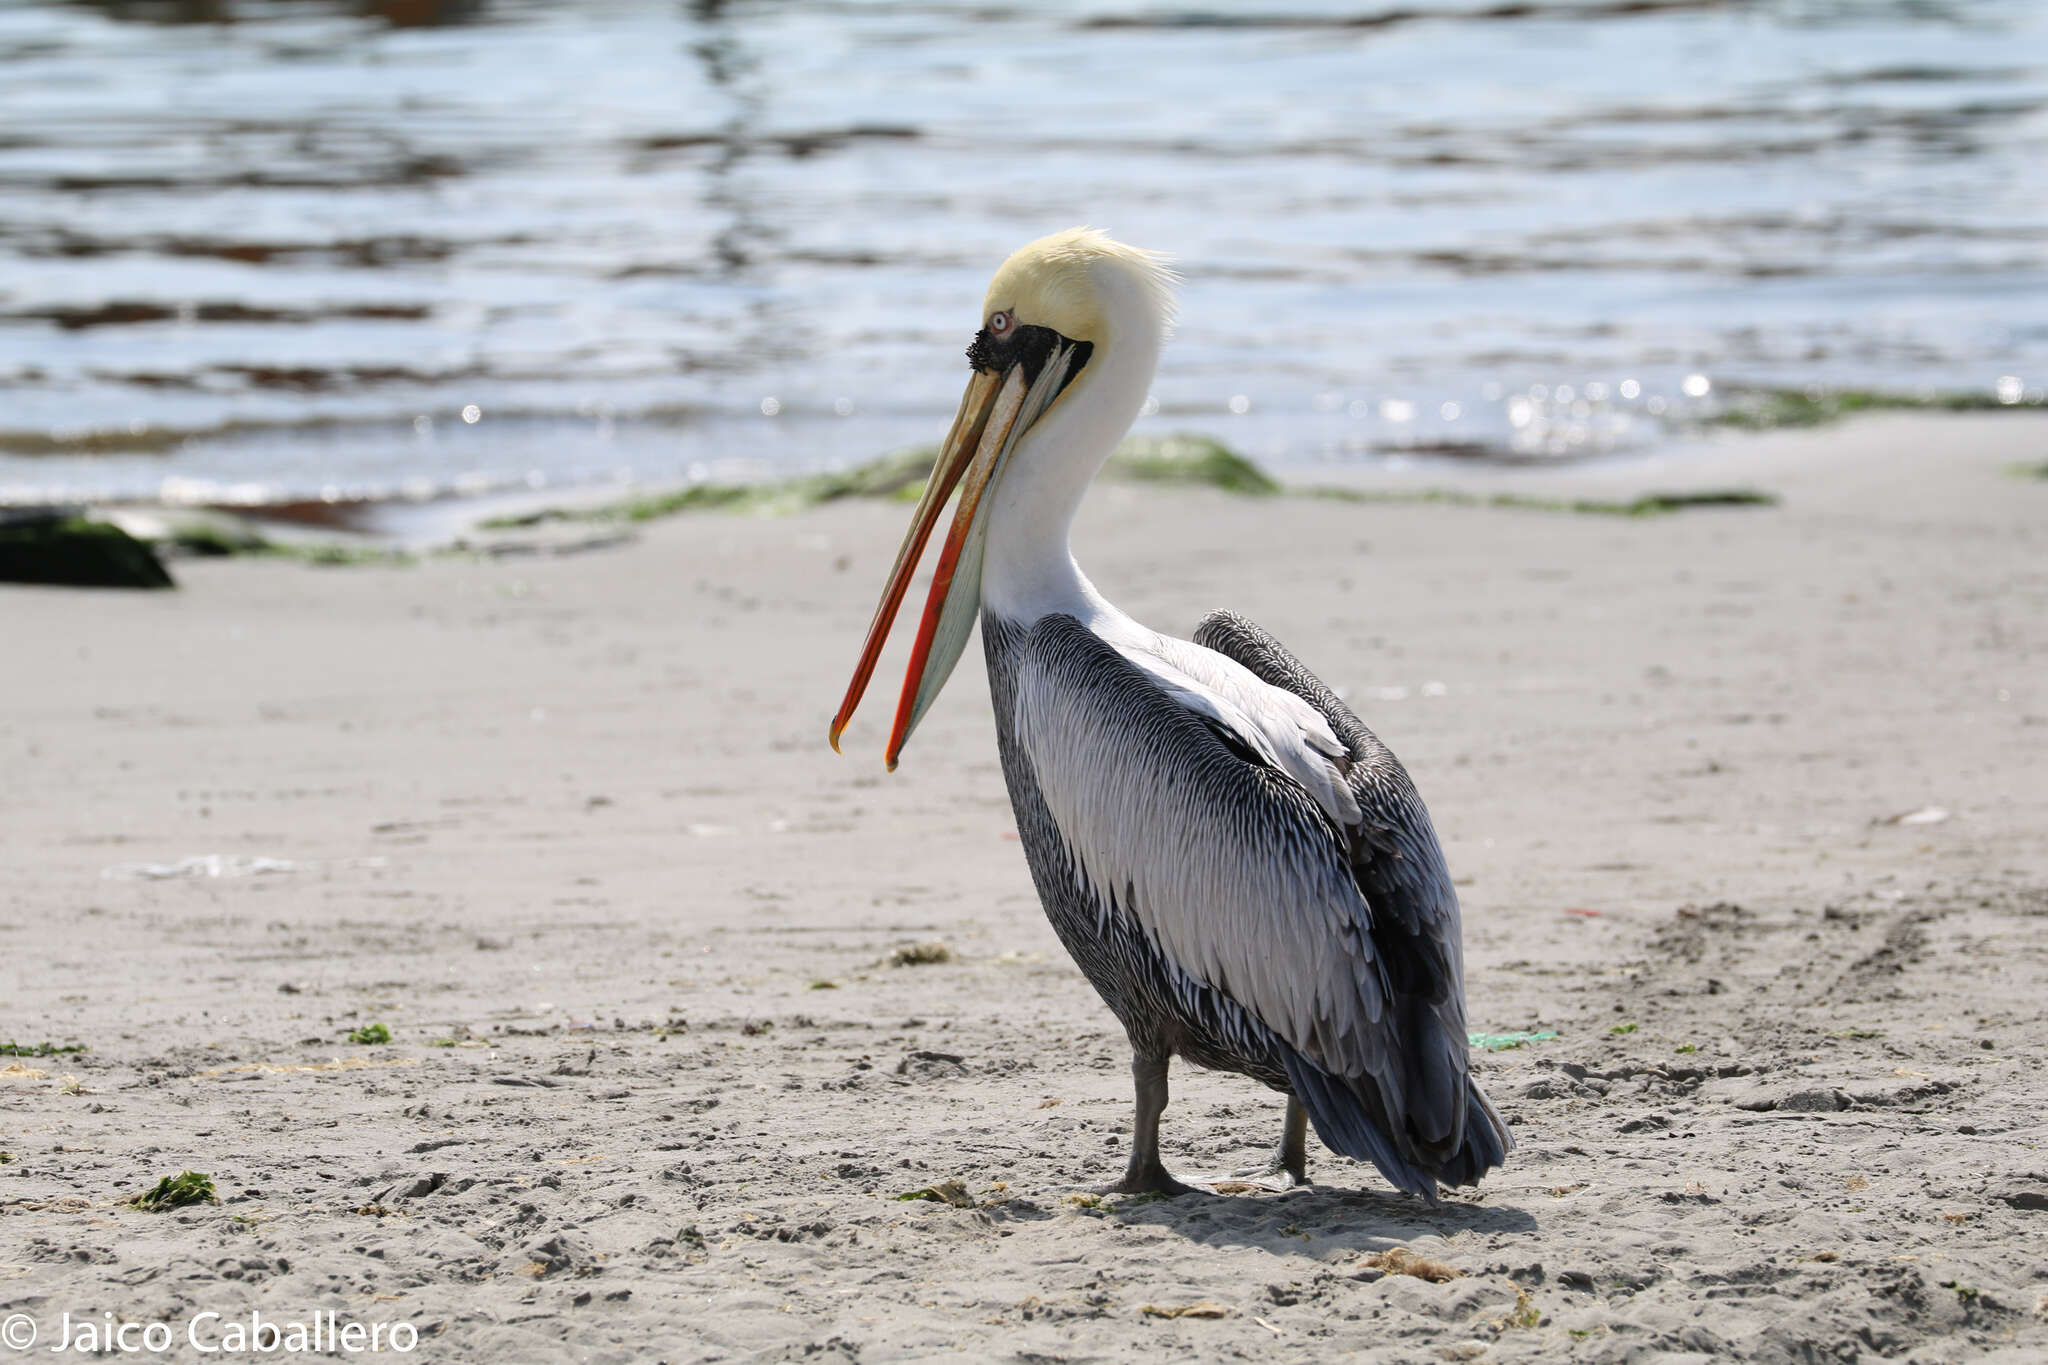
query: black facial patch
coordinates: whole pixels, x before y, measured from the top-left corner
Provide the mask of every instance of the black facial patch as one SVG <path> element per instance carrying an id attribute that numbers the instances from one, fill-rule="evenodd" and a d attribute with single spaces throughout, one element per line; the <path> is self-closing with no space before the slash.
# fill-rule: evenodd
<path id="1" fill-rule="evenodd" d="M 972 368 L 985 373 L 1002 374 L 1014 366 L 1022 365 L 1027 385 L 1035 382 L 1054 349 L 1068 340 L 1054 330 L 1043 326 L 1024 325 L 1014 327 L 1009 335 L 998 340 L 985 328 L 977 333 L 966 354 Z M 1085 366 L 1092 354 L 1092 342 L 1072 343 L 1073 359 L 1061 388 L 1071 383 Z"/>

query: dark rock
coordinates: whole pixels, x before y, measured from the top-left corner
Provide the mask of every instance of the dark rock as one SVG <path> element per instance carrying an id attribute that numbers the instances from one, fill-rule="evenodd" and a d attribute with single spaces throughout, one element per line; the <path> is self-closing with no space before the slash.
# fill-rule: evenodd
<path id="1" fill-rule="evenodd" d="M 1723 1092 L 1733 1107 L 1754 1112 L 1788 1112 L 1827 1113 L 1849 1108 L 1855 1102 L 1852 1096 L 1829 1086 L 1791 1089 L 1766 1083 L 1752 1083 Z"/>
<path id="2" fill-rule="evenodd" d="M 386 1205 L 413 1199 L 423 1198 L 440 1190 L 449 1182 L 445 1172 L 429 1172 L 402 1180 L 384 1189 L 374 1197 L 373 1203 Z"/>
<path id="3" fill-rule="evenodd" d="M 1779 1099 L 1776 1108 L 1782 1112 L 1833 1112 L 1849 1107 L 1847 1096 L 1832 1088 L 1812 1088 L 1793 1092 Z"/>
<path id="4" fill-rule="evenodd" d="M 89 587 L 168 588 L 176 586 L 152 549 L 112 524 L 89 520 L 71 509 L 27 509 L 0 512 L 0 582 Z"/>
<path id="5" fill-rule="evenodd" d="M 2048 1187 L 2033 1187 L 2017 1186 L 2002 1192 L 1999 1196 L 2008 1206 L 2017 1210 L 2030 1211 L 2048 1211 Z"/>
<path id="6" fill-rule="evenodd" d="M 953 1054 L 922 1050 L 909 1052 L 894 1069 L 897 1075 L 913 1079 L 932 1080 L 966 1075 L 968 1071 L 963 1057 Z"/>
<path id="7" fill-rule="evenodd" d="M 537 1275 L 543 1277 L 566 1272 L 578 1275 L 597 1274 L 601 1269 L 589 1248 L 580 1242 L 566 1235 L 559 1234 L 529 1246 L 526 1254 Z"/>

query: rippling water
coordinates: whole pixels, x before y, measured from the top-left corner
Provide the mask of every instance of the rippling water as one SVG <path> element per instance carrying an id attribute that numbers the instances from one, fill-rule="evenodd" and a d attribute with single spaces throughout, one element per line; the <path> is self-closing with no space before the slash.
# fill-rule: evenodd
<path id="1" fill-rule="evenodd" d="M 2048 13 L 2038 0 L 1291 0 L 1182 9 L 1124 0 L 1004 4 L 420 1 L 0 4 L 0 500 L 107 495 L 256 501 L 726 474 L 854 460 L 939 433 L 957 397 L 986 274 L 1022 239 L 1083 220 L 1179 256 L 1187 273 L 1183 323 L 1158 384 L 1156 426 L 1211 430 L 1283 465 L 1435 450 L 1551 455 L 1650 446 L 1708 383 L 1992 390 L 2002 375 L 2037 389 L 2048 377 Z"/>

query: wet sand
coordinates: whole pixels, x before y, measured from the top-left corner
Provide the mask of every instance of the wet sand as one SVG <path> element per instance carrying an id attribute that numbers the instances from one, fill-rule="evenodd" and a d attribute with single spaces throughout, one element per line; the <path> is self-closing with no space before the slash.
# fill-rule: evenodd
<path id="1" fill-rule="evenodd" d="M 1901 416 L 1738 443 L 1691 466 L 1519 476 L 1516 491 L 1567 494 L 1742 482 L 1779 492 L 1782 505 L 1637 519 L 1100 488 L 1076 546 L 1105 592 L 1148 622 L 1181 631 L 1221 604 L 1261 620 L 1339 688 L 1409 765 L 1434 813 L 1465 903 L 1473 1028 L 1560 1034 L 1476 1063 L 1522 1143 L 1506 1171 L 1432 1210 L 1320 1149 L 1305 1192 L 1088 1203 L 1069 1194 L 1120 1169 L 1130 1115 L 1122 1038 L 1044 925 L 1014 838 L 974 652 L 892 776 L 880 771 L 881 716 L 864 714 L 837 758 L 822 739 L 905 514 L 897 505 L 839 505 L 793 520 L 671 519 L 619 550 L 344 571 L 264 561 L 183 562 L 175 595 L 6 589 L 7 703 L 0 711 L 0 1041 L 87 1045 L 87 1053 L 0 1059 L 0 1314 L 28 1313 L 51 1344 L 63 1313 L 185 1324 L 195 1313 L 413 1324 L 421 1359 L 1594 1360 L 2038 1359 L 2048 1347 L 2040 1250 L 2048 1225 L 2048 1006 L 2048 486 L 2003 471 L 2048 456 L 2048 421 Z M 1244 1081 L 1177 1070 L 1165 1154 L 1185 1174 L 1245 1164 L 1277 1135 L 1279 1101 Z M 221 1202 L 151 1215 L 116 1202 L 186 1167 L 213 1174 Z M 1361 1263 L 1400 1244 L 1465 1272 L 1436 1284 Z M 976 1207 L 894 1197 L 956 1178 Z M 897 947 L 936 939 L 951 961 L 890 966 Z M 346 1040 L 380 1022 L 390 1044 Z"/>

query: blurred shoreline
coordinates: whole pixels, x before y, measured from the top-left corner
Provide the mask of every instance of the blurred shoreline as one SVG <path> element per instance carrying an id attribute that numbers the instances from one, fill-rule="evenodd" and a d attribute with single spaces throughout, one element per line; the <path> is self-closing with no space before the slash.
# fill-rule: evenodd
<path id="1" fill-rule="evenodd" d="M 13 468 L 12 483 L 0 476 L 0 506 L 94 503 L 214 508 L 266 519 L 326 521 L 345 529 L 389 519 L 387 508 L 465 502 L 480 518 L 545 497 L 576 505 L 606 496 L 691 487 L 753 486 L 852 470 L 928 440 L 935 425 L 921 415 L 837 417 L 778 409 L 739 420 L 680 410 L 568 423 L 544 414 L 465 411 L 449 423 L 309 420 L 280 425 L 234 421 L 212 434 L 148 428 L 56 439 L 40 433 L 0 431 L 0 464 Z M 1233 414 L 1220 423 L 1198 410 L 1153 410 L 1133 428 L 1136 440 L 1190 436 L 1231 445 L 1273 475 L 1294 483 L 1372 469 L 1484 470 L 1638 459 L 1703 447 L 1723 434 L 1818 426 L 1875 411 L 2010 412 L 2048 407 L 2048 397 L 2007 376 L 1986 390 L 1959 392 L 1796 389 L 1698 384 L 1694 393 L 1644 394 L 1639 384 L 1540 387 L 1507 399 L 1513 439 L 1495 441 L 1395 432 L 1373 437 L 1341 437 L 1327 417 Z M 549 473 L 537 467 L 523 474 L 474 472 L 442 481 L 424 473 L 387 481 L 344 484 L 318 478 L 317 466 L 348 467 L 351 447 L 422 450 L 452 441 L 468 445 L 470 464 L 516 464 L 519 452 L 545 446 L 609 451 L 609 468 L 595 454 Z M 251 478 L 226 484 L 180 472 L 193 449 L 210 441 L 244 443 Z M 629 453 L 639 449 L 657 466 L 680 444 L 720 450 L 666 478 L 642 477 Z M 1562 433 L 1595 429 L 1633 433 L 1622 443 L 1589 446 Z M 385 453 L 367 461 L 397 470 L 405 460 Z M 48 471 L 39 481 L 21 471 Z"/>
<path id="2" fill-rule="evenodd" d="M 1130 437 L 1111 458 L 1099 482 L 1114 496 L 1209 492 L 1243 499 L 1334 500 L 1369 506 L 1439 506 L 1610 519 L 1774 507 L 1787 487 L 1803 498 L 1849 497 L 1880 470 L 1863 467 L 1864 457 L 1904 425 L 1953 458 L 1925 466 L 1930 479 L 1977 481 L 1987 477 L 1982 450 L 2004 451 L 1992 473 L 2018 488 L 2048 485 L 2048 412 L 2024 405 L 1959 411 L 1877 410 L 1775 429 L 1725 425 L 1653 453 L 1603 459 L 1504 462 L 1422 458 L 1326 468 L 1273 470 L 1221 442 L 1193 433 Z M 494 557 L 568 554 L 624 546 L 655 523 L 682 516 L 709 530 L 731 517 L 793 519 L 843 501 L 907 504 L 921 492 L 934 448 L 912 446 L 853 467 L 801 475 L 663 485 L 595 484 L 575 489 L 517 488 L 461 496 L 300 502 L 260 507 L 120 501 L 72 504 L 71 510 L 91 520 L 110 522 L 171 560 L 239 555 L 338 565 L 392 562 L 445 554 Z"/>

